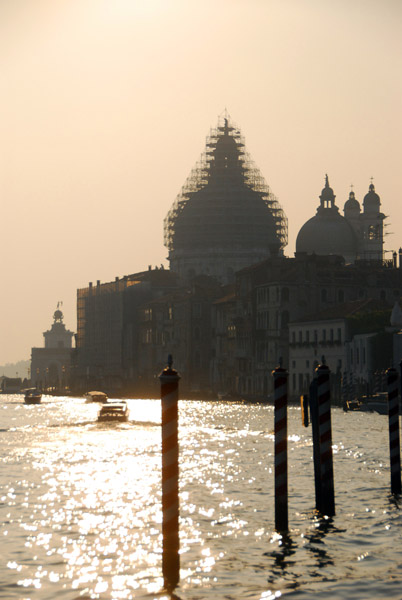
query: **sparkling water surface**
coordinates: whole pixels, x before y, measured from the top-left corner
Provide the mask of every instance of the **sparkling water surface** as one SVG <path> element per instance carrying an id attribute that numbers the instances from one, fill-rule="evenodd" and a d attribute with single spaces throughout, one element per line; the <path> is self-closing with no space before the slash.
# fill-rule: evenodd
<path id="1" fill-rule="evenodd" d="M 402 598 L 402 501 L 390 496 L 390 483 L 387 417 L 374 413 L 344 412 L 336 407 L 332 410 L 336 511 L 334 519 L 319 518 L 315 511 L 311 429 L 302 427 L 299 407 L 289 407 L 289 536 L 284 538 L 274 532 L 273 459 L 273 407 L 268 405 L 182 400 L 179 404 L 180 426 L 180 506 L 181 574 L 175 597 L 184 600 L 307 598 L 354 599 Z M 163 590 L 161 520 L 161 453 L 160 400 L 128 400 L 130 419 L 128 423 L 96 423 L 99 405 L 86 403 L 82 398 L 43 397 L 41 405 L 25 405 L 21 395 L 1 395 L 0 400 L 0 597 L 9 600 L 128 600 L 134 598 L 161 599 L 170 597 Z"/>

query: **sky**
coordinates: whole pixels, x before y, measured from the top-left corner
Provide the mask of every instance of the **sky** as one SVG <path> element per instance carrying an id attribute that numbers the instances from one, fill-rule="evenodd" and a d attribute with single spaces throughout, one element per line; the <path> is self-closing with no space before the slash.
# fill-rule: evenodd
<path id="1" fill-rule="evenodd" d="M 0 0 L 0 236 L 1 260 L 0 317 L 0 365 L 30 358 L 31 347 L 43 347 L 43 331 L 49 329 L 58 302 L 62 302 L 66 327 L 76 332 L 76 290 L 98 280 L 105 281 L 147 269 L 148 265 L 168 267 L 167 251 L 163 244 L 163 220 L 204 148 L 207 135 L 225 109 L 242 132 L 248 151 L 288 216 L 289 242 L 284 254 L 294 256 L 296 235 L 304 222 L 315 214 L 326 172 L 341 212 L 352 186 L 358 200 L 362 202 L 372 178 L 387 218 L 386 257 L 402 245 L 402 34 L 402 1 L 393 0 Z"/>

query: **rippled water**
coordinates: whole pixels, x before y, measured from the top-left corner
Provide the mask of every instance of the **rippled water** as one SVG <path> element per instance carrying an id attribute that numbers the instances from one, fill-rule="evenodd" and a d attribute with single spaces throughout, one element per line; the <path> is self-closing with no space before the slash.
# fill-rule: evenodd
<path id="1" fill-rule="evenodd" d="M 332 519 L 319 519 L 315 513 L 311 430 L 302 427 L 299 408 L 289 408 L 289 538 L 283 539 L 274 532 L 273 465 L 273 408 L 267 405 L 180 401 L 181 582 L 175 593 L 181 600 L 236 599 L 268 600 L 284 596 L 291 598 L 402 598 L 402 506 L 390 496 L 387 418 L 374 413 L 347 413 L 335 408 L 332 413 L 336 502 L 336 516 Z M 21 395 L 0 397 L 0 598 L 24 600 L 167 598 L 162 591 L 161 553 L 160 402 L 155 400 L 129 400 L 130 422 L 121 424 L 97 424 L 98 406 L 85 403 L 83 399 L 45 397 L 41 405 L 25 406 Z"/>

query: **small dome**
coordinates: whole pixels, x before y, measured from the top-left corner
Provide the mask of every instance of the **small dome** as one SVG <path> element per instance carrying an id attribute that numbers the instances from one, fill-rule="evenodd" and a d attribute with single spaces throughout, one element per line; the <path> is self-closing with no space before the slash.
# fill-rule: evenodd
<path id="1" fill-rule="evenodd" d="M 375 186 L 371 183 L 369 187 L 369 192 L 365 196 L 363 201 L 364 211 L 374 211 L 378 212 L 381 203 L 379 195 L 375 191 Z"/>
<path id="2" fill-rule="evenodd" d="M 54 313 L 53 317 L 55 322 L 56 321 L 57 321 L 61 322 L 63 319 L 63 313 L 58 308 Z"/>
<path id="3" fill-rule="evenodd" d="M 360 205 L 358 201 L 355 197 L 355 195 L 353 191 L 351 191 L 349 195 L 349 199 L 345 202 L 344 209 L 344 211 L 356 211 L 360 212 Z"/>

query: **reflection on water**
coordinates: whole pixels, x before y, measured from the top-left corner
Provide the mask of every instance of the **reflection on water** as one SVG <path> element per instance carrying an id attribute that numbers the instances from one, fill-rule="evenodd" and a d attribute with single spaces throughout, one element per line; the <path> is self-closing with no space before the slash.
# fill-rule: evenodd
<path id="1" fill-rule="evenodd" d="M 19 396 L 1 396 L 0 401 L 0 532 L 3 557 L 0 568 L 0 598 L 21 600 L 162 598 L 199 599 L 215 598 L 266 600 L 285 596 L 310 598 L 313 594 L 335 598 L 400 598 L 402 557 L 400 500 L 390 497 L 386 419 L 379 415 L 333 412 L 334 467 L 337 515 L 332 519 L 321 518 L 314 511 L 314 490 L 311 433 L 301 425 L 300 409 L 289 409 L 289 536 L 274 533 L 273 462 L 273 410 L 270 406 L 184 401 L 180 403 L 180 495 L 181 581 L 174 597 L 164 594 L 161 567 L 161 507 L 160 402 L 153 400 L 129 400 L 130 418 L 129 423 L 97 424 L 98 407 L 77 398 L 45 398 L 41 405 L 25 406 Z"/>

